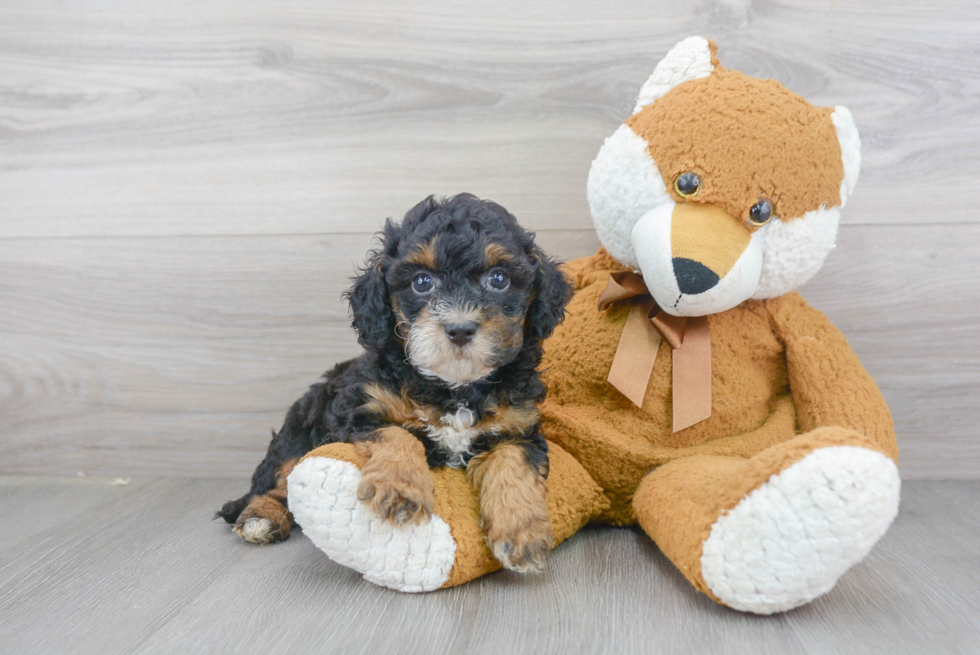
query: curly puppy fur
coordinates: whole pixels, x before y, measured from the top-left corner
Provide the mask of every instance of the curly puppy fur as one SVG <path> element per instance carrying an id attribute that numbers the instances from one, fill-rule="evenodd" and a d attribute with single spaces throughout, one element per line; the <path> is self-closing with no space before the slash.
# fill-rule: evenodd
<path id="1" fill-rule="evenodd" d="M 547 446 L 541 431 L 537 407 L 547 392 L 536 371 L 542 356 L 541 344 L 561 321 L 572 289 L 557 265 L 502 206 L 466 194 L 443 200 L 430 196 L 407 213 L 400 226 L 389 219 L 380 235 L 381 247 L 373 252 L 346 295 L 363 355 L 337 365 L 292 406 L 254 474 L 249 494 L 229 502 L 217 513 L 245 539 L 264 543 L 287 539 L 292 520 L 277 480 L 282 480 L 294 461 L 326 442 L 358 443 L 369 456 L 358 495 L 378 516 L 397 523 L 427 521 L 433 504 L 430 467 L 465 467 L 479 495 L 490 547 L 510 570 L 539 570 L 552 541 L 543 482 L 548 472 Z"/>
<path id="2" fill-rule="evenodd" d="M 473 486 L 479 492 L 482 525 L 489 546 L 494 555 L 506 568 L 521 572 L 540 570 L 547 554 L 554 544 L 550 515 L 548 511 L 543 471 L 534 471 L 528 467 L 522 450 L 517 444 L 504 444 L 487 453 L 479 455 L 472 459 L 467 469 L 467 476 Z"/>

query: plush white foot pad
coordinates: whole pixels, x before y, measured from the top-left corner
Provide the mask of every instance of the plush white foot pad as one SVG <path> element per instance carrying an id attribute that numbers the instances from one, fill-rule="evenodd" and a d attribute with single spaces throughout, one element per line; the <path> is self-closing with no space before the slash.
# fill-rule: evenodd
<path id="1" fill-rule="evenodd" d="M 891 460 L 879 453 L 860 447 L 843 446 L 818 449 L 778 474 L 741 500 L 736 507 L 716 520 L 703 547 L 701 559 L 702 576 L 714 594 L 727 605 L 739 610 L 763 614 L 785 611 L 804 604 L 828 592 L 843 573 L 863 558 L 884 534 L 898 512 L 900 484 L 897 468 Z"/>
<path id="2" fill-rule="evenodd" d="M 295 519 L 312 542 L 332 560 L 361 573 L 370 582 L 403 592 L 431 591 L 442 586 L 448 578 L 455 559 L 456 544 L 446 523 L 435 514 L 425 525 L 397 527 L 374 516 L 363 502 L 357 500 L 357 489 L 361 479 L 361 471 L 350 463 L 323 457 L 312 457 L 303 461 L 293 469 L 288 478 L 288 505 Z"/>

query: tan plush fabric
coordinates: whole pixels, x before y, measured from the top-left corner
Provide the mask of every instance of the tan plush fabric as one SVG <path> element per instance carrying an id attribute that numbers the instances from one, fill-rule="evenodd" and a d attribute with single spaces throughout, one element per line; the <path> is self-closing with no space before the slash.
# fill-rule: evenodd
<path id="1" fill-rule="evenodd" d="M 675 201 L 685 200 L 674 190 L 674 180 L 683 172 L 694 172 L 702 178 L 704 184 L 697 194 L 686 201 L 712 205 L 739 219 L 747 220 L 750 207 L 761 197 L 773 201 L 776 215 L 786 220 L 798 218 L 822 205 L 835 206 L 840 204 L 840 184 L 843 177 L 841 150 L 831 118 L 832 109 L 816 107 L 775 81 L 754 79 L 734 70 L 717 70 L 710 76 L 678 85 L 659 100 L 628 119 L 625 123 L 649 144 L 649 151 Z"/>
<path id="2" fill-rule="evenodd" d="M 748 301 L 728 311 L 709 316 L 713 357 L 712 418 L 677 433 L 671 433 L 671 357 L 664 343 L 641 408 L 635 407 L 605 380 L 627 314 L 621 307 L 598 313 L 595 303 L 610 273 L 624 269 L 602 249 L 595 256 L 570 262 L 568 269 L 578 288 L 566 321 L 546 344 L 545 377 L 550 391 L 541 413 L 547 436 L 573 455 L 600 485 L 612 504 L 596 519 L 617 524 L 639 523 L 696 587 L 708 593 L 699 572 L 700 547 L 716 518 L 772 476 L 821 446 L 860 445 L 897 459 L 898 453 L 891 417 L 878 389 L 838 330 L 795 292 L 769 301 Z"/>
<path id="3" fill-rule="evenodd" d="M 799 295 L 794 293 L 764 303 L 786 348 L 789 382 L 795 400 L 799 430 L 803 432 L 827 425 L 851 427 L 870 438 L 884 454 L 897 462 L 898 451 L 892 418 L 875 382 L 860 363 L 841 332 L 821 313 L 809 307 Z"/>
<path id="4" fill-rule="evenodd" d="M 795 292 L 770 301 L 748 301 L 728 311 L 709 316 L 712 350 L 712 417 L 678 433 L 671 433 L 671 359 L 668 345 L 663 343 L 641 408 L 636 407 L 605 380 L 626 316 L 626 310 L 615 306 L 604 312 L 596 311 L 596 302 L 610 273 L 624 269 L 602 249 L 595 255 L 568 264 L 578 289 L 569 307 L 569 316 L 547 343 L 542 367 L 550 393 L 542 409 L 543 426 L 548 437 L 573 455 L 599 484 L 613 503 L 601 519 L 618 524 L 633 523 L 632 497 L 643 476 L 656 467 L 685 456 L 715 454 L 748 457 L 807 430 L 826 425 L 853 428 L 869 436 L 889 457 L 898 458 L 890 414 L 877 388 L 839 332 L 822 314 L 811 308 Z"/>

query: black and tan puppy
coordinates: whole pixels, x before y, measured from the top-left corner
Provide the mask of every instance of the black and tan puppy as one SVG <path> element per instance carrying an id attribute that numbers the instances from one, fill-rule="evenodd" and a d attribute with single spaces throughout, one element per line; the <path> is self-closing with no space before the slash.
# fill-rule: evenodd
<path id="1" fill-rule="evenodd" d="M 286 494 L 286 477 L 299 457 L 329 442 L 355 442 L 368 454 L 358 495 L 379 516 L 397 524 L 427 521 L 434 503 L 430 467 L 464 467 L 480 499 L 483 524 L 492 551 L 506 568 L 521 571 L 539 570 L 553 542 L 544 482 L 548 472 L 547 445 L 541 433 L 537 406 L 547 392 L 536 371 L 542 356 L 541 343 L 562 319 L 571 292 L 567 280 L 510 213 L 497 204 L 464 194 L 442 201 L 430 196 L 408 212 L 400 226 L 388 220 L 381 236 L 382 247 L 373 252 L 348 293 L 354 328 L 365 351 L 360 357 L 339 364 L 292 406 L 252 479 L 251 491 L 240 499 L 228 502 L 218 513 L 244 539 L 262 544 L 287 539 L 292 525 Z"/>

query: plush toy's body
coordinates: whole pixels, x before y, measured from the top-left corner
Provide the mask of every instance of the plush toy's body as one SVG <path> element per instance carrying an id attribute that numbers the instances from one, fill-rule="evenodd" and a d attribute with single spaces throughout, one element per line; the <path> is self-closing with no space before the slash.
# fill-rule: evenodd
<path id="1" fill-rule="evenodd" d="M 712 359 L 712 415 L 680 432 L 672 432 L 671 346 L 663 340 L 641 408 L 635 406 L 605 380 L 627 317 L 627 306 L 597 313 L 595 306 L 610 274 L 624 269 L 604 251 L 593 257 L 571 263 L 577 290 L 566 322 L 550 340 L 544 365 L 550 395 L 542 410 L 545 433 L 586 469 L 611 503 L 593 519 L 625 526 L 637 521 L 697 588 L 734 608 L 766 612 L 787 609 L 823 593 L 878 540 L 894 516 L 898 480 L 890 460 L 898 457 L 890 415 L 875 385 L 835 327 L 794 292 L 771 300 L 751 300 L 709 318 Z M 778 475 L 794 466 L 789 483 Z M 718 520 L 727 513 L 727 526 Z"/>
<path id="2" fill-rule="evenodd" d="M 603 250 L 567 266 L 577 288 L 566 319 L 547 344 L 543 370 L 550 393 L 542 408 L 543 430 L 551 442 L 548 493 L 556 542 L 562 541 L 589 521 L 640 525 L 699 590 L 735 609 L 764 613 L 786 610 L 822 595 L 880 539 L 898 511 L 897 449 L 890 414 L 876 386 L 835 326 L 792 291 L 819 269 L 834 242 L 840 209 L 856 182 L 860 160 L 858 136 L 846 108 L 818 109 L 774 82 L 756 80 L 720 68 L 711 43 L 694 36 L 673 48 L 641 90 L 636 112 L 603 146 L 589 176 L 589 200 Z M 355 498 L 361 460 L 348 445 L 331 445 L 310 454 L 289 477 L 289 506 L 308 535 L 335 560 L 363 572 L 369 581 L 413 592 L 455 585 L 500 567 L 480 537 L 476 499 L 461 471 L 436 470 L 436 507 L 431 524 L 399 531 L 368 514 Z"/>

